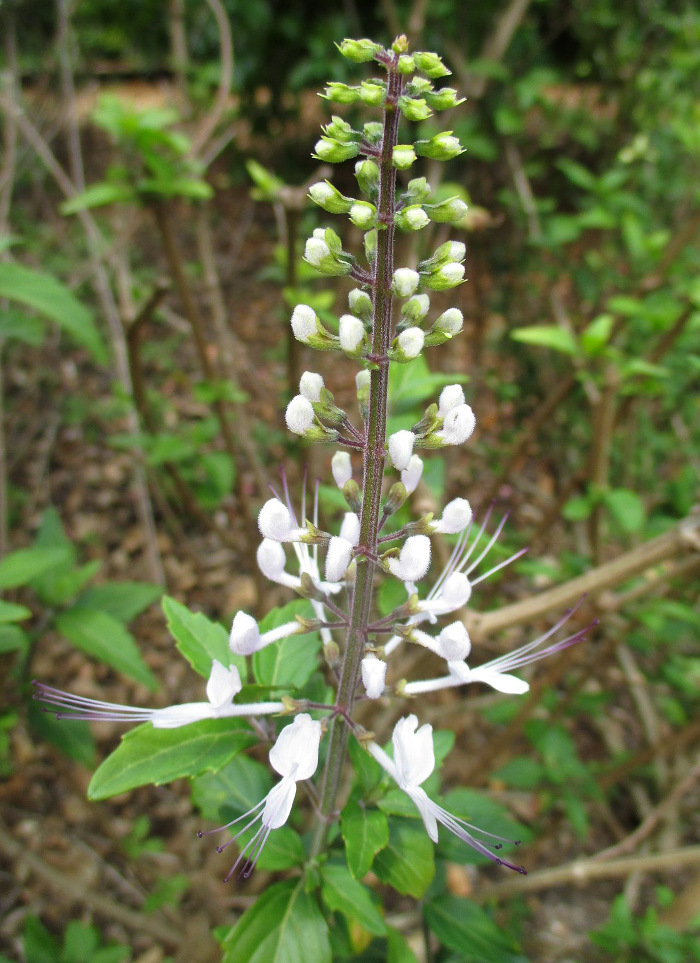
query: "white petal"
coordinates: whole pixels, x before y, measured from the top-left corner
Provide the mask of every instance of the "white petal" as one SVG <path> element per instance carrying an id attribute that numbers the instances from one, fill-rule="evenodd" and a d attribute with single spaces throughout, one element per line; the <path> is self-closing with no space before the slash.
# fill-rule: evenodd
<path id="1" fill-rule="evenodd" d="M 457 621 L 447 626 L 439 633 L 439 640 L 442 657 L 449 662 L 458 661 L 466 659 L 470 652 L 471 648 L 471 642 L 467 631 L 465 627 L 462 623 Z"/>
<path id="2" fill-rule="evenodd" d="M 402 471 L 408 467 L 412 454 L 415 441 L 415 436 L 410 430 L 401 430 L 391 435 L 388 440 L 389 455 L 393 465 L 397 470 Z"/>
<path id="3" fill-rule="evenodd" d="M 424 535 L 414 535 L 407 538 L 401 550 L 399 557 L 386 559 L 389 571 L 404 582 L 412 582 L 419 581 L 428 571 L 430 564 L 430 555 L 431 547 L 429 538 Z"/>
<path id="4" fill-rule="evenodd" d="M 154 710 L 151 720 L 154 728 L 175 728 L 206 719 L 215 717 L 216 709 L 208 702 L 182 704 L 160 709 Z"/>
<path id="5" fill-rule="evenodd" d="M 397 721 L 392 738 L 394 749 L 394 760 L 397 772 L 397 780 L 402 789 L 419 786 L 434 770 L 435 762 L 431 724 L 426 724 L 416 731 L 417 717 L 412 714 Z"/>
<path id="6" fill-rule="evenodd" d="M 413 454 L 410 459 L 405 469 L 401 471 L 401 481 L 409 494 L 415 491 L 423 472 L 423 462 L 418 455 Z"/>
<path id="7" fill-rule="evenodd" d="M 346 482 L 352 478 L 352 468 L 350 454 L 344 451 L 337 451 L 333 456 L 331 464 L 331 468 L 334 480 L 337 486 L 342 489 Z"/>
<path id="8" fill-rule="evenodd" d="M 482 682 L 487 684 L 500 692 L 510 694 L 525 694 L 530 688 L 528 683 L 512 675 L 506 673 L 502 673 L 484 667 L 472 669 L 470 675 L 470 682 Z"/>
<path id="9" fill-rule="evenodd" d="M 353 546 L 351 542 L 340 536 L 334 536 L 329 541 L 326 558 L 325 571 L 325 577 L 328 582 L 339 582 L 344 576 L 350 562 L 352 555 Z"/>
<path id="10" fill-rule="evenodd" d="M 305 712 L 295 717 L 294 721 L 282 730 L 269 754 L 269 759 L 273 768 L 282 776 L 293 775 L 296 781 L 310 778 L 316 770 L 318 763 L 318 754 L 321 735 L 321 725 Z"/>
<path id="11" fill-rule="evenodd" d="M 455 498 L 445 506 L 441 520 L 436 526 L 437 530 L 447 534 L 455 534 L 464 530 L 470 524 L 472 517 L 472 510 L 469 502 L 463 498 Z"/>
<path id="12" fill-rule="evenodd" d="M 353 512 L 346 512 L 340 530 L 340 536 L 350 542 L 353 547 L 358 544 L 360 532 L 360 521 L 358 515 Z"/>
<path id="13" fill-rule="evenodd" d="M 239 672 L 235 666 L 231 666 L 227 669 L 218 660 L 214 659 L 206 689 L 207 698 L 214 708 L 219 708 L 232 701 L 235 696 L 241 690 L 242 686 Z"/>
<path id="14" fill-rule="evenodd" d="M 380 697 L 384 691 L 387 666 L 386 662 L 379 659 L 373 654 L 369 654 L 363 658 L 361 665 L 362 679 L 367 695 L 370 699 L 376 699 Z"/>
<path id="15" fill-rule="evenodd" d="M 458 384 L 446 386 L 442 391 L 439 398 L 438 412 L 439 416 L 444 418 L 448 411 L 456 407 L 465 403 L 465 397 L 462 387 Z"/>
<path id="16" fill-rule="evenodd" d="M 241 655 L 248 655 L 254 653 L 259 648 L 260 640 L 260 633 L 257 621 L 252 616 L 240 610 L 235 616 L 233 621 L 229 639 L 229 647 L 234 654 Z"/>
<path id="17" fill-rule="evenodd" d="M 268 793 L 261 819 L 263 826 L 270 830 L 278 828 L 285 824 L 290 814 L 296 793 L 296 781 L 291 777 L 285 777 Z"/>
<path id="18" fill-rule="evenodd" d="M 301 394 L 294 397 L 287 406 L 285 414 L 285 420 L 288 428 L 292 432 L 303 436 L 314 423 L 315 419 L 314 411 L 311 402 Z"/>

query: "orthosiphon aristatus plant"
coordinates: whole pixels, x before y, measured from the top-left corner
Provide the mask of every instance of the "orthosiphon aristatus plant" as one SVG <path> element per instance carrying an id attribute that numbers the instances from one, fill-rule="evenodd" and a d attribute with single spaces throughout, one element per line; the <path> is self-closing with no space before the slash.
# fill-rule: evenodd
<path id="1" fill-rule="evenodd" d="M 224 938 L 224 959 L 237 961 L 285 958 L 314 963 L 353 957 L 374 938 L 386 941 L 386 960 L 413 960 L 400 934 L 385 922 L 377 892 L 359 882 L 369 873 L 405 895 L 423 898 L 435 872 L 433 844 L 443 845 L 438 824 L 465 845 L 457 859 L 492 862 L 522 873 L 524 869 L 504 855 L 517 842 L 490 829 L 518 829 L 498 807 L 489 829 L 471 824 L 468 800 L 454 813 L 440 805 L 434 771 L 452 740 L 417 720 L 426 696 L 438 690 L 481 682 L 502 693 L 521 694 L 530 688 L 518 670 L 581 640 L 585 630 L 554 641 L 570 612 L 546 633 L 512 653 L 484 662 L 472 658 L 470 635 L 458 616 L 478 583 L 522 554 L 489 566 L 485 561 L 502 528 L 486 536 L 490 512 L 479 526 L 465 497 L 450 500 L 439 518 L 429 515 L 399 524 L 394 519 L 422 478 L 421 454 L 466 443 L 477 422 L 460 384 L 447 385 L 414 428 L 387 434 L 390 366 L 408 364 L 426 349 L 448 343 L 463 327 L 462 313 L 454 306 L 431 318 L 430 294 L 456 288 L 464 279 L 465 244 L 449 240 L 413 268 L 395 264 L 395 233 L 461 220 L 467 207 L 457 198 L 434 203 L 427 179 L 406 174 L 419 158 L 448 162 L 463 151 L 450 130 L 410 142 L 405 122 L 422 121 L 461 102 L 455 90 L 432 84 L 449 73 L 437 54 L 410 51 L 403 36 L 388 49 L 368 40 L 345 40 L 338 49 L 348 60 L 381 68 L 381 76 L 351 85 L 329 82 L 323 96 L 333 104 L 373 107 L 379 116 L 359 129 L 337 115 L 326 126 L 314 152 L 322 161 L 338 163 L 354 159 L 360 198 L 345 196 L 327 180 L 310 187 L 310 198 L 327 213 L 346 215 L 364 234 L 364 258 L 349 253 L 332 227 L 316 229 L 306 243 L 305 259 L 325 275 L 349 277 L 355 284 L 335 331 L 303 303 L 295 308 L 290 321 L 295 337 L 310 348 L 342 354 L 355 364 L 359 420 L 337 406 L 320 373 L 306 371 L 286 412 L 287 428 L 308 441 L 335 446 L 330 469 L 348 507 L 336 534 L 321 528 L 317 495 L 294 502 L 286 481 L 260 509 L 257 565 L 267 578 L 294 591 L 301 598 L 260 622 L 244 611 L 236 612 L 230 633 L 168 599 L 164 608 L 179 649 L 207 682 L 205 701 L 154 709 L 126 707 L 75 696 L 36 682 L 37 697 L 61 717 L 140 722 L 92 778 L 90 796 L 99 799 L 147 782 L 160 783 L 185 775 L 197 778 L 198 798 L 205 798 L 219 772 L 243 783 L 242 752 L 260 742 L 269 743 L 269 763 L 280 779 L 248 807 L 237 805 L 224 826 L 201 834 L 233 832 L 218 848 L 236 847 L 237 855 L 225 877 L 249 876 L 256 865 L 295 870 L 293 878 L 271 884 Z M 403 700 L 406 706 L 385 749 L 385 735 L 357 722 L 355 705 L 381 699 L 381 707 Z M 398 677 L 395 654 L 410 645 L 423 647 L 438 657 L 434 678 L 409 680 Z M 457 536 L 448 561 L 428 592 L 418 588 L 430 571 L 432 535 Z M 406 592 L 392 612 L 378 615 L 375 590 L 378 576 L 401 582 Z M 311 800 L 314 815 L 303 837 L 289 826 L 299 785 Z M 512 945 L 484 914 L 496 945 Z M 207 808 L 231 814 L 225 800 Z M 352 758 L 355 781 L 348 783 L 348 755 Z M 411 816 L 420 816 L 426 833 L 421 835 Z M 269 858 L 273 831 L 281 841 Z"/>

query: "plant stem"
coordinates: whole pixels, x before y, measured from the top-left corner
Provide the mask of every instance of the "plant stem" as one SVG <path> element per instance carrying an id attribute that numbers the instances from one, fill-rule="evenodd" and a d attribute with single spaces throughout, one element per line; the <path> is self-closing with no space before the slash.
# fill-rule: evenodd
<path id="1" fill-rule="evenodd" d="M 387 64 L 388 84 L 381 155 L 379 159 L 380 173 L 378 207 L 379 230 L 372 282 L 373 294 L 372 352 L 374 365 L 370 374 L 370 398 L 363 449 L 363 493 L 359 541 L 357 551 L 357 571 L 350 615 L 350 623 L 335 708 L 347 715 L 351 713 L 357 689 L 370 618 L 375 563 L 369 559 L 376 556 L 384 471 L 389 362 L 388 354 L 392 329 L 392 282 L 394 267 L 394 218 L 396 207 L 396 169 L 392 164 L 393 148 L 398 142 L 399 112 L 396 106 L 403 87 L 403 77 L 395 70 L 399 55 Z M 324 846 L 330 820 L 334 813 L 346 752 L 349 731 L 344 719 L 337 714 L 332 723 L 321 800 L 321 816 L 312 845 L 311 857 L 317 856 Z"/>

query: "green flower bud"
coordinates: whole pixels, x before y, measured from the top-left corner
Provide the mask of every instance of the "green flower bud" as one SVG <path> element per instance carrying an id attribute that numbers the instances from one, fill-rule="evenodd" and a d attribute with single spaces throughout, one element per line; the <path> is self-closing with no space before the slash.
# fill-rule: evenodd
<path id="1" fill-rule="evenodd" d="M 433 110 L 441 111 L 455 107 L 465 102 L 466 98 L 462 98 L 458 97 L 458 93 L 454 88 L 446 87 L 436 91 L 426 92 L 424 96 L 427 103 Z"/>
<path id="2" fill-rule="evenodd" d="M 355 176 L 362 192 L 371 198 L 376 197 L 378 190 L 380 175 L 378 164 L 371 160 L 365 160 L 356 162 L 355 171 Z"/>
<path id="3" fill-rule="evenodd" d="M 341 425 L 346 421 L 347 417 L 346 412 L 334 404 L 334 396 L 327 388 L 323 387 L 320 391 L 320 397 L 318 402 L 312 402 L 312 406 L 316 417 L 333 425 Z"/>
<path id="4" fill-rule="evenodd" d="M 433 403 L 425 409 L 424 415 L 420 422 L 412 426 L 411 430 L 418 440 L 426 435 L 432 432 L 441 425 L 442 421 L 438 413 L 438 405 Z"/>
<path id="5" fill-rule="evenodd" d="M 401 205 L 410 204 L 421 204 L 429 199 L 431 193 L 431 189 L 425 177 L 410 179 L 406 192 L 401 196 L 400 201 Z"/>
<path id="6" fill-rule="evenodd" d="M 417 204 L 405 208 L 399 211 L 395 215 L 395 223 L 400 229 L 418 231 L 430 223 L 430 219 L 421 206 Z"/>
<path id="7" fill-rule="evenodd" d="M 315 203 L 329 213 L 338 214 L 348 213 L 352 206 L 353 200 L 344 196 L 327 180 L 312 185 L 309 189 L 309 195 Z"/>
<path id="8" fill-rule="evenodd" d="M 324 136 L 316 143 L 314 156 L 321 160 L 333 163 L 339 163 L 357 156 L 360 148 L 359 144 L 355 143 L 342 144 L 337 140 Z"/>
<path id="9" fill-rule="evenodd" d="M 352 511 L 358 514 L 361 512 L 362 499 L 360 489 L 358 484 L 354 479 L 350 479 L 343 485 L 342 492 L 346 502 Z"/>
<path id="10" fill-rule="evenodd" d="M 326 136 L 336 140 L 342 144 L 352 143 L 361 141 L 362 137 L 361 133 L 354 128 L 340 117 L 333 115 L 331 122 L 323 127 L 323 132 Z"/>
<path id="11" fill-rule="evenodd" d="M 407 491 L 402 482 L 396 482 L 390 488 L 383 506 L 383 514 L 390 515 L 397 511 L 404 503 L 408 495 Z"/>
<path id="12" fill-rule="evenodd" d="M 428 140 L 420 140 L 415 143 L 415 151 L 418 155 L 438 160 L 446 161 L 456 157 L 464 151 L 457 138 L 453 136 L 451 130 L 437 134 Z"/>
<path id="13" fill-rule="evenodd" d="M 392 44 L 392 52 L 399 54 L 405 54 L 408 50 L 408 40 L 405 34 L 398 35 Z"/>
<path id="14" fill-rule="evenodd" d="M 427 314 L 430 306 L 430 300 L 428 294 L 420 293 L 412 296 L 405 302 L 401 309 L 401 316 L 413 326 L 421 322 Z"/>
<path id="15" fill-rule="evenodd" d="M 333 276 L 341 276 L 352 272 L 353 260 L 349 255 L 344 254 L 338 236 L 329 229 L 325 231 L 318 229 L 306 243 L 304 256 L 307 262 L 321 272 Z"/>
<path id="16" fill-rule="evenodd" d="M 436 54 L 432 52 L 415 52 L 413 57 L 416 67 L 430 78 L 434 79 L 450 75 L 451 71 L 444 65 L 440 57 Z"/>
<path id="17" fill-rule="evenodd" d="M 439 223 L 456 223 L 461 220 L 466 216 L 468 209 L 467 204 L 457 196 L 445 200 L 437 204 L 426 204 L 425 209 L 427 214 L 432 221 Z"/>
<path id="18" fill-rule="evenodd" d="M 341 54 L 348 59 L 357 63 L 367 62 L 373 60 L 378 53 L 382 52 L 382 46 L 368 39 L 353 40 L 351 39 L 345 39 L 337 46 Z"/>
<path id="19" fill-rule="evenodd" d="M 352 87 L 342 83 L 332 82 L 326 85 L 325 93 L 321 95 L 323 98 L 333 102 L 345 105 L 355 103 L 359 100 L 359 92 L 356 87 Z"/>
<path id="20" fill-rule="evenodd" d="M 399 268 L 394 271 L 392 282 L 392 290 L 397 297 L 408 298 L 414 294 L 420 282 L 420 276 L 417 272 L 409 268 Z"/>
<path id="21" fill-rule="evenodd" d="M 416 159 L 416 153 L 412 145 L 398 145 L 393 148 L 392 161 L 393 166 L 401 170 L 407 169 L 413 164 Z"/>
<path id="22" fill-rule="evenodd" d="M 383 124 L 380 122 L 369 122 L 364 125 L 363 131 L 364 139 L 370 144 L 375 146 L 381 144 L 383 133 Z"/>
<path id="23" fill-rule="evenodd" d="M 412 327 L 403 331 L 393 342 L 389 352 L 391 360 L 401 363 L 407 363 L 418 357 L 423 348 L 425 340 L 425 335 L 421 328 L 416 327 Z"/>
<path id="24" fill-rule="evenodd" d="M 461 331 L 463 326 L 463 314 L 458 308 L 449 308 L 439 316 L 430 332 L 426 336 L 425 342 L 427 346 L 434 346 L 442 344 L 449 340 L 455 335 Z"/>
<path id="25" fill-rule="evenodd" d="M 364 201 L 355 201 L 352 205 L 349 213 L 351 222 L 363 230 L 368 230 L 374 227 L 377 222 L 377 214 L 376 207 L 371 203 Z"/>
<path id="26" fill-rule="evenodd" d="M 451 289 L 462 283 L 464 279 L 464 265 L 452 262 L 448 262 L 435 270 L 425 273 L 421 271 L 421 283 L 427 288 L 438 291 Z"/>
<path id="27" fill-rule="evenodd" d="M 416 76 L 407 84 L 406 93 L 413 96 L 424 96 L 429 92 L 433 91 L 433 85 L 427 78 Z"/>
<path id="28" fill-rule="evenodd" d="M 359 93 L 360 99 L 365 105 L 373 107 L 378 107 L 382 105 L 386 98 L 386 85 L 364 81 L 360 85 Z"/>
<path id="29" fill-rule="evenodd" d="M 361 417 L 363 421 L 367 419 L 369 410 L 370 388 L 370 384 L 371 376 L 369 371 L 363 369 L 357 373 L 356 378 L 357 401 Z"/>
<path id="30" fill-rule="evenodd" d="M 415 99 L 409 96 L 403 95 L 399 99 L 398 104 L 399 108 L 404 116 L 409 120 L 414 121 L 420 121 L 428 119 L 432 116 L 432 112 L 423 98 Z"/>
<path id="31" fill-rule="evenodd" d="M 373 229 L 365 233 L 364 240 L 365 255 L 368 262 L 372 264 L 376 258 L 377 242 L 377 230 Z"/>
<path id="32" fill-rule="evenodd" d="M 399 58 L 397 68 L 399 73 L 405 75 L 413 73 L 415 70 L 415 63 L 412 56 L 403 53 Z"/>
<path id="33" fill-rule="evenodd" d="M 348 301 L 351 312 L 364 321 L 371 321 L 373 309 L 372 299 L 368 293 L 358 288 L 350 290 L 348 297 Z"/>

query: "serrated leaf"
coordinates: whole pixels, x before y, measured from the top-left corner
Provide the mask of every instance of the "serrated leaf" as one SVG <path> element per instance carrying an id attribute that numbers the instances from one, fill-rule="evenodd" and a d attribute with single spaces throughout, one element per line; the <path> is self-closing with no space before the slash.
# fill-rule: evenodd
<path id="1" fill-rule="evenodd" d="M 267 686 L 287 686 L 300 689 L 308 680 L 317 667 L 320 644 L 320 635 L 314 632 L 302 636 L 294 635 L 267 646 L 253 655 L 253 672 L 258 683 Z M 298 600 L 282 607 L 271 610 L 260 623 L 261 633 L 294 620 L 295 614 L 312 615 L 309 603 L 304 600 Z"/>
<path id="2" fill-rule="evenodd" d="M 442 943 L 459 954 L 459 959 L 465 963 L 527 963 L 527 958 L 520 954 L 512 940 L 480 907 L 465 899 L 446 894 L 427 903 L 424 908 L 424 918 L 431 931 L 436 934 Z"/>
<path id="3" fill-rule="evenodd" d="M 64 547 L 35 547 L 17 550 L 6 555 L 0 562 L 0 589 L 14 588 L 28 584 L 50 569 L 65 564 L 69 554 Z"/>
<path id="4" fill-rule="evenodd" d="M 76 600 L 75 606 L 104 611 L 120 621 L 127 623 L 160 598 L 163 592 L 160 586 L 144 582 L 128 581 L 110 582 L 90 587 L 83 591 Z"/>
<path id="5" fill-rule="evenodd" d="M 142 785 L 151 784 L 160 785 L 178 778 L 199 776 L 202 772 L 217 772 L 243 750 L 257 743 L 258 739 L 240 719 L 208 719 L 173 729 L 155 729 L 150 722 L 140 726 L 123 736 L 120 745 L 101 765 L 93 776 L 88 789 L 88 796 L 95 800 L 105 799 Z"/>
<path id="6" fill-rule="evenodd" d="M 158 689 L 158 681 L 146 664 L 141 654 L 134 638 L 122 623 L 106 612 L 73 607 L 57 615 L 55 622 L 57 630 L 75 646 L 87 654 L 96 658 L 154 691 Z"/>
<path id="7" fill-rule="evenodd" d="M 574 334 L 555 325 L 536 325 L 532 326 L 519 328 L 511 332 L 511 338 L 518 342 L 553 349 L 569 355 L 575 355 L 579 349 Z"/>
<path id="8" fill-rule="evenodd" d="M 346 867 L 336 864 L 326 864 L 321 868 L 322 884 L 322 898 L 331 911 L 340 911 L 352 921 L 357 921 L 368 932 L 374 935 L 385 935 L 387 927 L 383 919 L 370 897 L 368 889 L 350 875 Z"/>
<path id="9" fill-rule="evenodd" d="M 77 300 L 68 288 L 51 275 L 31 269 L 16 263 L 0 263 L 0 297 L 18 301 L 48 317 L 62 328 L 79 344 L 89 349 L 95 360 L 105 364 L 109 356 L 89 310 Z"/>
<path id="10" fill-rule="evenodd" d="M 377 853 L 387 845 L 389 840 L 389 830 L 387 816 L 378 809 L 365 809 L 354 801 L 350 801 L 344 808 L 341 814 L 341 831 L 345 844 L 346 856 L 349 869 L 355 879 L 362 879 L 370 869 Z"/>
<path id="11" fill-rule="evenodd" d="M 332 963 L 328 928 L 314 897 L 306 892 L 303 880 L 292 880 L 274 884 L 266 889 L 243 915 L 224 939 L 222 963 L 299 963 L 305 961 L 316 963 Z"/>
<path id="12" fill-rule="evenodd" d="M 386 847 L 379 852 L 374 861 L 373 870 L 382 882 L 390 885 L 400 893 L 421 899 L 433 878 L 435 870 L 434 855 L 434 846 L 427 834 L 422 823 L 418 824 L 402 819 L 389 819 L 389 841 Z"/>
<path id="13" fill-rule="evenodd" d="M 177 647 L 195 671 L 204 677 L 208 678 L 214 658 L 226 666 L 236 665 L 244 682 L 247 676 L 245 659 L 232 655 L 228 642 L 228 634 L 222 625 L 209 619 L 202 613 L 194 613 L 171 597 L 165 596 L 162 601 L 162 608 L 166 617 L 169 631 L 175 639 Z"/>

